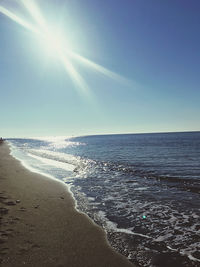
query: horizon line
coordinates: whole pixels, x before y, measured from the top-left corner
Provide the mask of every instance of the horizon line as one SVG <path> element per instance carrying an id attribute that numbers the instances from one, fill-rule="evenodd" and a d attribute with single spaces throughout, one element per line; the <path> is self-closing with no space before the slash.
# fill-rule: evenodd
<path id="1" fill-rule="evenodd" d="M 196 133 L 200 132 L 200 130 L 185 130 L 183 131 L 168 131 L 144 132 L 136 132 L 118 133 L 102 133 L 92 134 L 74 135 L 76 134 L 68 135 L 49 135 L 39 136 L 35 136 L 13 137 L 7 137 L 3 138 L 4 140 L 15 139 L 37 139 L 42 138 L 40 139 L 47 137 L 52 138 L 56 137 L 59 138 L 73 138 L 78 137 L 95 136 L 101 136 L 118 135 L 129 135 L 146 134 L 162 134 L 179 133 Z"/>

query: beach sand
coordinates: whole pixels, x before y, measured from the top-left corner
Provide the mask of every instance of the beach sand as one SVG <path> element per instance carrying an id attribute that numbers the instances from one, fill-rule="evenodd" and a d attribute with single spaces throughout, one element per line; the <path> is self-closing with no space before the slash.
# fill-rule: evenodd
<path id="1" fill-rule="evenodd" d="M 108 245 L 104 231 L 90 220 L 87 216 L 76 211 L 74 200 L 63 183 L 35 173 L 31 172 L 22 166 L 20 162 L 13 158 L 10 154 L 9 146 L 5 143 L 0 145 L 0 265 L 8 267 L 28 266 L 47 267 L 55 266 L 58 267 L 66 266 L 71 267 L 111 267 L 134 266 L 127 259 L 117 253 Z"/>

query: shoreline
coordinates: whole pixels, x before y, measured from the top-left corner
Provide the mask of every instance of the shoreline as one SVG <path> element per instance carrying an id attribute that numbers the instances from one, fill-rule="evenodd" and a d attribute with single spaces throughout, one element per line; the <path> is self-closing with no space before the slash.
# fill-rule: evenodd
<path id="1" fill-rule="evenodd" d="M 62 267 L 66 266 L 75 267 L 88 267 L 93 266 L 106 267 L 135 266 L 127 259 L 114 251 L 108 243 L 105 232 L 98 226 L 86 215 L 77 211 L 75 207 L 75 201 L 65 184 L 54 179 L 51 179 L 40 174 L 32 172 L 27 169 L 16 159 L 10 153 L 9 145 L 3 142 L 0 146 L 0 229 L 0 263 L 2 267 L 17 266 L 52 266 Z"/>

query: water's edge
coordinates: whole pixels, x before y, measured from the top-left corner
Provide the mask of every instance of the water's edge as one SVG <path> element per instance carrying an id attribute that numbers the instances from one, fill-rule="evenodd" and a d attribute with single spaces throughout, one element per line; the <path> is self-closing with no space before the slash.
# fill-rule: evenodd
<path id="1" fill-rule="evenodd" d="M 107 162 L 92 160 L 91 146 L 85 149 L 91 160 L 87 160 L 83 158 L 75 157 L 70 152 L 70 148 L 65 151 L 70 154 L 63 154 L 61 150 L 52 149 L 51 144 L 50 149 L 44 145 L 39 147 L 32 145 L 31 141 L 25 140 L 31 144 L 28 150 L 28 154 L 22 155 L 19 147 L 15 147 L 10 142 L 11 154 L 18 160 L 20 160 L 24 167 L 32 171 L 60 181 L 67 186 L 68 190 L 72 195 L 75 201 L 76 209 L 85 214 L 94 222 L 102 227 L 106 233 L 109 244 L 117 251 L 139 266 L 162 266 L 163 262 L 168 262 L 166 266 L 181 266 L 194 267 L 199 266 L 200 258 L 198 254 L 198 213 L 195 213 L 198 207 L 198 201 L 195 205 L 195 199 L 198 199 L 199 189 L 199 182 L 198 177 L 191 180 L 189 175 L 182 178 L 165 175 L 158 176 L 151 171 L 151 162 L 148 163 L 150 172 L 141 172 L 129 165 L 120 164 L 116 165 Z M 187 238 L 189 243 L 182 246 L 182 237 Z M 190 205 L 189 200 L 191 196 L 194 209 L 190 209 Z M 99 151 L 98 143 L 94 148 L 94 151 Z M 32 166 L 28 163 L 30 159 L 35 162 Z M 182 198 L 184 205 L 182 206 L 178 203 Z M 127 195 L 132 194 L 130 203 Z M 37 167 L 37 162 L 40 162 L 40 167 Z M 170 201 L 170 194 L 174 200 Z M 106 212 L 105 208 L 109 211 L 110 215 Z M 95 137 L 91 137 L 92 143 Z M 183 210 L 185 204 L 187 209 Z M 90 140 L 90 136 L 85 138 Z M 36 168 L 32 168 L 35 163 Z M 169 229 L 168 221 L 171 225 Z M 190 243 L 194 241 L 194 246 Z M 191 244 L 189 249 L 187 244 Z M 70 140 L 71 145 L 74 141 Z M 105 148 L 107 151 L 107 142 Z M 124 219 L 128 218 L 129 222 Z M 47 169 L 50 164 L 52 166 Z M 116 192 L 120 192 L 119 196 Z M 105 186 L 102 181 L 105 181 Z"/>

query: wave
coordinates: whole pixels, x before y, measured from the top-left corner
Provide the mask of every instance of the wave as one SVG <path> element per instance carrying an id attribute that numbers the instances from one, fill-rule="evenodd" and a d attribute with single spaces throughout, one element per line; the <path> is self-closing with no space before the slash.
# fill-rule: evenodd
<path id="1" fill-rule="evenodd" d="M 40 160 L 45 163 L 75 172 L 77 176 L 84 177 L 93 175 L 97 175 L 97 173 L 104 173 L 108 174 L 114 173 L 118 173 L 123 176 L 123 175 L 127 175 L 131 178 L 123 181 L 128 184 L 135 183 L 135 179 L 134 178 L 138 177 L 146 179 L 154 179 L 161 182 L 166 183 L 169 187 L 173 188 L 177 188 L 194 193 L 200 194 L 200 180 L 193 178 L 187 178 L 168 175 L 163 175 L 155 174 L 151 171 L 141 169 L 137 169 L 134 165 L 130 165 L 126 164 L 109 162 L 96 161 L 94 160 L 60 152 L 58 152 L 42 149 L 29 149 L 28 151 L 29 155 Z M 50 159 L 52 161 L 46 161 Z"/>
<path id="2" fill-rule="evenodd" d="M 117 161 L 116 157 L 107 157 L 104 153 L 102 158 L 99 152 L 99 146 L 89 147 L 82 147 L 85 142 L 68 142 L 68 140 L 60 140 L 57 145 L 55 140 L 21 140 L 16 142 L 16 146 L 24 153 L 23 157 L 37 168 L 48 172 L 70 185 L 70 189 L 77 201 L 77 208 L 86 213 L 96 222 L 100 222 L 108 234 L 110 242 L 116 247 L 116 242 L 125 251 L 134 251 L 138 254 L 130 256 L 130 258 L 137 258 L 137 255 L 141 255 L 141 263 L 145 255 L 141 253 L 140 248 L 145 254 L 145 251 L 166 251 L 171 249 L 172 252 L 185 255 L 192 260 L 196 260 L 195 247 L 199 245 L 196 239 L 196 234 L 199 230 L 198 199 L 198 195 L 192 193 L 200 193 L 199 179 L 189 175 L 185 176 L 179 175 L 180 165 L 175 171 L 176 175 L 173 176 L 172 172 L 164 174 L 161 172 L 163 165 L 156 169 L 152 167 L 148 160 L 133 163 L 133 158 L 128 162 L 123 161 L 123 158 Z M 122 241 L 125 236 L 127 240 L 126 244 Z M 80 148 L 84 150 L 75 150 L 74 147 Z M 171 167 L 168 165 L 164 170 Z M 75 151 L 79 156 L 73 154 Z"/>

